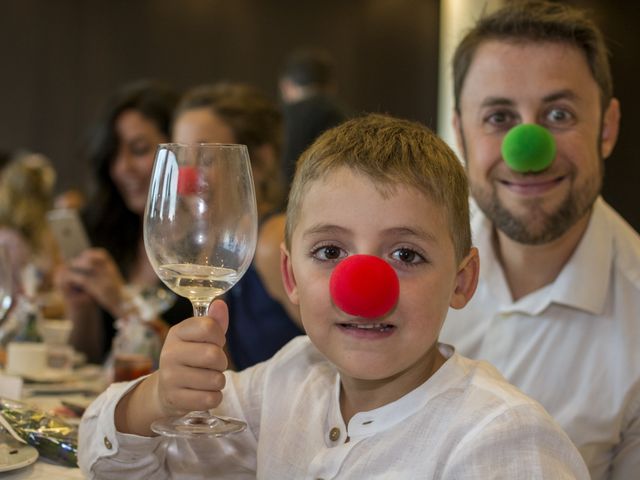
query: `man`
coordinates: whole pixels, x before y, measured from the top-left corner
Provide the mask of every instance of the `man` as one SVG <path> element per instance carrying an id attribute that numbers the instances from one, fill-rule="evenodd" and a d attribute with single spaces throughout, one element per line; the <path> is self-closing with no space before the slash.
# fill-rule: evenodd
<path id="1" fill-rule="evenodd" d="M 611 154 L 617 139 L 620 114 L 619 102 L 612 96 L 612 84 L 606 49 L 601 32 L 582 12 L 558 3 L 513 2 L 481 21 L 463 38 L 454 55 L 455 128 L 459 145 L 465 159 L 472 195 L 480 211 L 473 220 L 474 239 L 481 256 L 480 284 L 476 294 L 466 309 L 451 312 L 440 338 L 455 345 L 461 354 L 492 362 L 510 381 L 543 404 L 567 432 L 582 453 L 594 479 L 635 479 L 640 471 L 640 236 L 600 197 L 605 159 Z M 557 152 L 551 166 L 537 174 L 512 172 L 501 157 L 501 141 L 509 129 L 523 122 L 543 125 L 555 138 Z"/>
<path id="2" fill-rule="evenodd" d="M 280 78 L 279 85 L 281 96 L 284 106 L 283 110 L 285 131 L 284 141 L 283 173 L 287 191 L 295 173 L 295 164 L 301 153 L 325 130 L 335 126 L 346 119 L 346 113 L 331 95 L 335 87 L 334 82 L 333 62 L 330 55 L 325 50 L 307 49 L 299 49 L 289 55 Z"/>

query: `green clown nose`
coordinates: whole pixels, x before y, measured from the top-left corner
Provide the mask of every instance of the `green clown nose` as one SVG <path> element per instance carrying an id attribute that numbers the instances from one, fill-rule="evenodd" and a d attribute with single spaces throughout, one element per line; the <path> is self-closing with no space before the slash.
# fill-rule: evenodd
<path id="1" fill-rule="evenodd" d="M 536 172 L 541 171 L 549 167 L 555 157 L 556 151 L 555 139 L 548 130 L 543 127 L 536 124 L 520 124 L 509 131 L 504 138 L 501 149 L 502 155 L 507 165 L 513 170 L 517 172 Z"/>

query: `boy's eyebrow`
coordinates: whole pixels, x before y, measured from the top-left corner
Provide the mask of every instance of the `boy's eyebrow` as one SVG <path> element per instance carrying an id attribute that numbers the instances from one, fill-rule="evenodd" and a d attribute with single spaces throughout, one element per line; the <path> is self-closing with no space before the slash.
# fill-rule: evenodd
<path id="1" fill-rule="evenodd" d="M 303 237 L 309 236 L 317 234 L 338 233 L 344 233 L 348 231 L 346 228 L 331 224 L 317 224 L 312 226 L 304 232 Z"/>
<path id="2" fill-rule="evenodd" d="M 422 240 L 426 240 L 431 243 L 437 243 L 437 238 L 431 233 L 425 230 L 420 228 L 408 227 L 394 227 L 384 231 L 384 234 L 388 235 L 408 237 L 415 237 Z"/>
<path id="3" fill-rule="evenodd" d="M 384 236 L 392 236 L 415 237 L 433 243 L 437 243 L 436 237 L 432 234 L 420 228 L 410 227 L 402 226 L 404 227 L 394 227 L 387 229 L 382 232 Z M 350 231 L 346 228 L 331 224 L 318 224 L 311 227 L 304 232 L 303 237 L 319 234 L 343 234 Z"/>

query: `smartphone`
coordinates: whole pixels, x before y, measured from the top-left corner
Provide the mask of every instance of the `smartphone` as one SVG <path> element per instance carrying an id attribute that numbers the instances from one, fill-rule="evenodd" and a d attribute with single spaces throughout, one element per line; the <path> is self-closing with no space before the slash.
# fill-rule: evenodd
<path id="1" fill-rule="evenodd" d="M 73 209 L 55 209 L 47 212 L 47 220 L 58 245 L 61 255 L 66 262 L 75 257 L 84 250 L 90 247 L 88 236 L 77 211 Z"/>

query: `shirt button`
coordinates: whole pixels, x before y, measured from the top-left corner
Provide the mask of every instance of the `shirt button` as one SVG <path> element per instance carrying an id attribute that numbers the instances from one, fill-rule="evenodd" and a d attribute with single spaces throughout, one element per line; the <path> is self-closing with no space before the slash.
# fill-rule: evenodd
<path id="1" fill-rule="evenodd" d="M 103 440 L 105 447 L 110 450 L 112 449 L 112 444 L 109 439 L 105 436 Z"/>
<path id="2" fill-rule="evenodd" d="M 336 427 L 334 427 L 330 430 L 329 435 L 329 439 L 334 442 L 338 440 L 340 437 L 340 429 Z"/>

